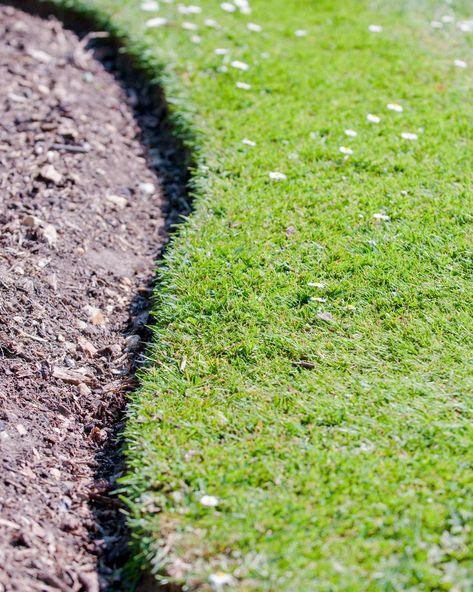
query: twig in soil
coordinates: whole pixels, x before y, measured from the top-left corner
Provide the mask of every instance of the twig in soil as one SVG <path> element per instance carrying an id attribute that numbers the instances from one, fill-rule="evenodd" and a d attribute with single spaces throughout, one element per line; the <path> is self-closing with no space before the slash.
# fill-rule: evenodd
<path id="1" fill-rule="evenodd" d="M 71 145 L 65 144 L 55 143 L 51 146 L 54 150 L 63 151 L 64 151 L 76 153 L 87 153 L 91 150 L 89 146 L 81 146 Z"/>
<path id="2" fill-rule="evenodd" d="M 27 333 L 18 328 L 17 327 L 17 332 L 24 337 L 28 338 L 35 341 L 42 343 L 48 343 L 48 341 L 40 337 L 33 335 Z"/>

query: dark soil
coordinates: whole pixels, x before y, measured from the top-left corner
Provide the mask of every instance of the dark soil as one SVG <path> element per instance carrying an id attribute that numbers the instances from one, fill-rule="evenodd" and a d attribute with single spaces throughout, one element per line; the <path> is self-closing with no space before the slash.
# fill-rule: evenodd
<path id="1" fill-rule="evenodd" d="M 91 34 L 81 39 L 53 18 L 45 19 L 0 5 L 0 479 L 0 591 L 74 591 L 121 590 L 122 567 L 126 558 L 126 529 L 118 501 L 110 494 L 123 470 L 117 450 L 117 436 L 127 391 L 135 386 L 133 374 L 140 359 L 148 321 L 150 285 L 156 259 L 166 239 L 168 224 L 176 219 L 176 211 L 188 209 L 183 189 L 185 183 L 182 151 L 169 140 L 162 100 L 136 73 L 128 74 L 108 44 Z"/>

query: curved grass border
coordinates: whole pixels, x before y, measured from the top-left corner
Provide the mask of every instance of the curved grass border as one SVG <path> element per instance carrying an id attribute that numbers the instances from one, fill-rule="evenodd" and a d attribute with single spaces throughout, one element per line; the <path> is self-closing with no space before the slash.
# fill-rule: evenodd
<path id="1" fill-rule="evenodd" d="M 367 28 L 379 14 L 347 4 L 346 9 L 321 3 L 323 15 L 337 7 L 336 25 L 328 25 L 320 51 L 340 67 L 365 67 L 381 104 L 368 94 L 369 85 L 347 75 L 343 95 L 336 94 L 338 80 L 311 73 L 326 96 L 337 96 L 338 108 L 323 100 L 324 118 L 311 113 L 312 143 L 292 130 L 308 123 L 298 112 L 279 122 L 272 117 L 282 111 L 265 112 L 272 125 L 273 161 L 253 161 L 247 171 L 228 154 L 220 163 L 215 145 L 208 157 L 214 183 L 223 180 L 208 198 L 206 177 L 197 177 L 196 187 L 210 214 L 205 220 L 223 241 L 205 235 L 203 243 L 221 267 L 210 266 L 196 246 L 195 231 L 204 232 L 204 217 L 183 234 L 167 260 L 172 270 L 164 270 L 154 364 L 143 378 L 143 389 L 133 404 L 127 437 L 132 473 L 126 484 L 141 559 L 159 575 L 173 565 L 158 538 L 180 534 L 173 555 L 193 562 L 194 571 L 172 580 L 203 587 L 210 570 L 222 569 L 234 573 L 240 590 L 280 589 L 288 572 L 294 590 L 305 590 L 314 581 L 322 590 L 383 589 L 406 583 L 436 590 L 450 560 L 467 587 L 472 558 L 461 541 L 454 550 L 442 549 L 442 531 L 467 537 L 468 500 L 461 502 L 469 482 L 464 466 L 471 461 L 471 434 L 465 417 L 470 410 L 465 362 L 469 305 L 462 292 L 467 287 L 468 246 L 463 235 L 468 187 L 464 176 L 470 165 L 453 144 L 457 138 L 469 146 L 464 134 L 465 124 L 457 115 L 469 87 L 452 69 L 454 54 L 426 34 L 422 40 L 414 39 L 414 25 L 393 12 L 394 32 L 390 43 L 368 39 Z M 150 56 L 151 45 L 128 38 L 127 42 L 160 69 L 160 77 L 171 93 L 179 125 L 188 134 L 193 116 L 178 80 Z M 365 122 L 366 113 L 397 99 L 408 105 L 402 130 L 392 118 L 377 136 Z M 339 152 L 344 132 L 353 122 L 371 142 L 361 145 L 348 163 Z M 285 164 L 284 204 L 257 172 L 274 161 L 274 170 Z M 192 265 L 207 272 L 208 288 L 188 297 L 184 283 L 199 281 L 189 270 L 183 240 L 193 244 Z M 295 82 L 280 60 L 271 62 L 275 84 L 262 76 L 272 92 L 289 100 L 281 85 Z M 424 121 L 435 131 L 417 144 L 399 146 L 399 134 Z M 324 542 L 312 541 L 314 562 L 300 540 L 299 525 L 310 524 Z M 217 512 L 202 509 L 198 498 L 205 492 L 225 499 Z M 316 491 L 316 522 L 311 522 L 299 501 Z M 285 139 L 292 150 L 300 141 L 303 162 L 288 161 L 280 140 Z M 328 282 L 330 318 L 312 290 Z M 252 237 L 244 228 L 249 222 L 242 205 L 253 211 L 258 233 Z M 186 458 L 200 441 L 205 447 L 199 464 Z M 438 545 L 444 559 L 430 566 L 428 548 Z M 271 193 L 272 219 L 257 205 Z M 194 549 L 207 548 L 209 561 L 200 566 Z M 251 297 L 264 285 L 267 308 Z M 292 481 L 285 469 L 291 462 L 302 465 Z M 368 64 L 350 58 L 349 51 L 374 59 Z M 313 185 L 319 208 L 303 192 Z M 357 214 L 366 212 L 376 220 L 357 221 Z M 245 330 L 242 335 L 230 333 L 234 322 Z M 447 404 L 447 394 L 460 402 L 458 409 Z M 352 96 L 363 96 L 367 105 L 353 104 Z M 281 24 L 281 39 L 288 44 L 289 34 Z M 229 183 L 239 188 L 224 200 Z M 302 249 L 296 242 L 301 235 L 309 244 Z M 299 455 L 313 436 L 314 447 Z M 219 288 L 226 282 L 232 287 L 232 294 Z M 458 189 L 445 174 L 460 179 Z M 305 91 L 313 88 L 305 79 L 300 85 Z M 312 58 L 319 68 L 325 68 L 324 60 Z M 195 151 L 202 141 L 194 131 Z M 431 453 L 434 445 L 440 446 L 441 456 Z M 378 73 L 386 66 L 388 81 Z M 409 260 L 410 268 L 403 267 L 402 255 Z M 258 97 L 260 107 L 272 104 Z M 196 345 L 184 341 L 189 333 Z M 429 109 L 439 117 L 433 122 Z"/>

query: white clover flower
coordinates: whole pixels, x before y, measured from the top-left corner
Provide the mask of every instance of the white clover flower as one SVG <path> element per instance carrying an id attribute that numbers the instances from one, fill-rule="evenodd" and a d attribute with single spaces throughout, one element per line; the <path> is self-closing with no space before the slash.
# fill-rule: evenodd
<path id="1" fill-rule="evenodd" d="M 308 35 L 307 31 L 302 29 L 299 29 L 295 31 L 295 36 L 298 37 L 304 37 Z"/>
<path id="2" fill-rule="evenodd" d="M 156 18 L 149 19 L 145 24 L 146 28 L 155 28 L 163 26 L 167 24 L 169 20 L 163 17 L 154 17 Z"/>
<path id="3" fill-rule="evenodd" d="M 356 131 L 351 129 L 346 129 L 344 133 L 348 136 L 351 137 L 357 137 L 357 135 L 358 135 Z"/>
<path id="4" fill-rule="evenodd" d="M 351 155 L 353 154 L 353 150 L 351 148 L 342 146 L 339 149 L 339 151 L 343 154 L 347 155 Z"/>
<path id="5" fill-rule="evenodd" d="M 184 30 L 193 31 L 199 30 L 198 29 L 198 25 L 194 23 L 190 22 L 183 22 L 182 25 L 181 25 Z"/>
<path id="6" fill-rule="evenodd" d="M 269 175 L 270 179 L 275 181 L 286 180 L 287 178 L 288 177 L 284 174 L 280 172 L 270 172 Z"/>
<path id="7" fill-rule="evenodd" d="M 235 60 L 231 62 L 231 66 L 236 69 L 243 71 L 248 71 L 249 69 L 249 65 L 244 62 L 236 60 Z"/>
<path id="8" fill-rule="evenodd" d="M 243 144 L 248 146 L 255 147 L 257 143 L 249 139 L 245 138 L 242 141 Z"/>
<path id="9" fill-rule="evenodd" d="M 401 137 L 406 140 L 414 141 L 418 139 L 418 135 L 414 133 L 406 132 L 405 132 L 401 134 Z"/>
<path id="10" fill-rule="evenodd" d="M 205 495 L 200 498 L 200 502 L 203 506 L 208 507 L 214 507 L 218 506 L 219 502 L 219 500 L 217 497 L 209 495 Z"/>
<path id="11" fill-rule="evenodd" d="M 232 13 L 236 11 L 236 7 L 234 4 L 227 2 L 222 2 L 220 6 L 225 12 Z"/>
<path id="12" fill-rule="evenodd" d="M 459 59 L 455 59 L 457 60 L 454 60 L 454 65 L 459 68 L 467 68 L 467 63 L 464 61 Z"/>
<path id="13" fill-rule="evenodd" d="M 156 1 L 152 0 L 147 0 L 143 2 L 142 1 L 141 7 L 140 5 L 141 10 L 147 12 L 158 11 L 159 9 L 159 5 Z"/>
<path id="14" fill-rule="evenodd" d="M 403 112 L 403 108 L 401 105 L 392 103 L 390 103 L 387 105 L 387 109 L 393 111 L 400 113 Z"/>
<path id="15" fill-rule="evenodd" d="M 372 123 L 380 123 L 381 119 L 381 118 L 377 116 L 372 114 L 368 114 L 367 116 L 367 120 Z"/>
<path id="16" fill-rule="evenodd" d="M 375 213 L 373 216 L 373 218 L 377 220 L 390 221 L 390 217 L 388 215 L 381 213 Z"/>
<path id="17" fill-rule="evenodd" d="M 384 28 L 380 25 L 373 24 L 368 26 L 368 28 L 370 32 L 375 33 L 379 33 L 383 32 Z"/>
<path id="18" fill-rule="evenodd" d="M 253 23 L 248 23 L 247 26 L 248 30 L 252 31 L 253 32 L 260 32 L 262 31 L 262 27 L 260 25 Z"/>
<path id="19" fill-rule="evenodd" d="M 251 85 L 247 83 L 239 81 L 236 82 L 236 87 L 243 90 L 251 90 Z"/>

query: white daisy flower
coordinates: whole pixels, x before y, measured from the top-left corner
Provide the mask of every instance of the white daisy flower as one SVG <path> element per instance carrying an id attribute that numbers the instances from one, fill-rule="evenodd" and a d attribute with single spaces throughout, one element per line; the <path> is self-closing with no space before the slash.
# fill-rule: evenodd
<path id="1" fill-rule="evenodd" d="M 350 148 L 342 146 L 342 147 L 339 148 L 339 151 L 343 154 L 347 155 L 351 155 L 353 154 L 353 150 Z"/>
<path id="2" fill-rule="evenodd" d="M 167 24 L 169 20 L 163 17 L 154 17 L 156 18 L 149 19 L 145 24 L 146 28 L 155 28 L 163 26 Z"/>
<path id="3" fill-rule="evenodd" d="M 387 105 L 387 109 L 393 111 L 400 113 L 403 112 L 403 108 L 401 105 L 397 104 L 390 103 Z"/>
<path id="4" fill-rule="evenodd" d="M 218 55 L 228 55 L 230 52 L 230 50 L 226 48 L 216 48 L 214 51 L 215 54 Z"/>
<path id="5" fill-rule="evenodd" d="M 405 132 L 401 134 L 401 137 L 406 140 L 414 141 L 418 139 L 418 135 L 414 133 L 406 132 Z"/>
<path id="6" fill-rule="evenodd" d="M 210 19 L 208 18 L 204 20 L 204 25 L 210 28 L 216 28 L 218 27 L 218 23 L 213 19 Z"/>
<path id="7" fill-rule="evenodd" d="M 202 39 L 199 35 L 192 35 L 190 39 L 192 40 L 190 41 L 196 44 L 197 44 L 201 43 Z"/>
<path id="8" fill-rule="evenodd" d="M 218 506 L 219 502 L 219 500 L 217 497 L 209 495 L 205 495 L 200 498 L 200 503 L 205 506 L 208 507 L 214 507 Z"/>
<path id="9" fill-rule="evenodd" d="M 190 22 L 183 22 L 182 25 L 181 25 L 184 30 L 193 31 L 199 30 L 198 29 L 198 25 L 194 23 Z"/>
<path id="10" fill-rule="evenodd" d="M 351 137 L 357 137 L 357 135 L 358 135 L 356 131 L 351 129 L 346 129 L 344 133 L 348 136 Z"/>
<path id="11" fill-rule="evenodd" d="M 147 0 L 143 2 L 142 3 L 140 7 L 142 11 L 149 12 L 155 11 L 159 10 L 159 4 L 153 0 Z"/>
<path id="12" fill-rule="evenodd" d="M 234 4 L 227 2 L 223 2 L 220 6 L 225 12 L 232 13 L 236 11 L 236 7 Z"/>
<path id="13" fill-rule="evenodd" d="M 229 574 L 221 572 L 214 573 L 209 576 L 209 583 L 213 586 L 219 589 L 224 586 L 231 585 L 235 584 L 235 580 L 233 576 Z"/>
<path id="14" fill-rule="evenodd" d="M 473 32 L 473 21 L 471 20 L 469 21 L 462 21 L 457 24 L 457 26 L 462 32 L 469 33 Z"/>
<path id="15" fill-rule="evenodd" d="M 304 37 L 308 35 L 307 31 L 302 29 L 299 29 L 295 31 L 295 36 L 298 37 Z"/>
<path id="16" fill-rule="evenodd" d="M 275 181 L 286 180 L 287 178 L 288 177 L 284 174 L 280 172 L 270 172 L 269 175 L 270 179 Z"/>
<path id="17" fill-rule="evenodd" d="M 373 215 L 373 218 L 377 220 L 390 221 L 390 217 L 388 215 L 381 213 L 377 213 Z"/>
<path id="18" fill-rule="evenodd" d="M 375 33 L 379 33 L 383 32 L 384 28 L 380 25 L 373 24 L 368 26 L 368 28 L 370 32 Z"/>
<path id="19" fill-rule="evenodd" d="M 459 68 L 467 68 L 467 63 L 464 61 L 459 59 L 455 59 L 457 60 L 454 60 L 454 65 Z"/>
<path id="20" fill-rule="evenodd" d="M 239 81 L 236 82 L 236 87 L 243 90 L 251 90 L 251 85 L 247 83 Z"/>
<path id="21" fill-rule="evenodd" d="M 192 5 L 187 6 L 179 5 L 178 8 L 179 11 L 184 14 L 199 14 L 202 12 L 202 8 L 200 6 Z"/>
<path id="22" fill-rule="evenodd" d="M 367 116 L 367 120 L 372 123 L 380 123 L 381 119 L 381 118 L 377 116 L 372 114 L 368 114 Z"/>
<path id="23" fill-rule="evenodd" d="M 260 32 L 262 31 L 262 27 L 260 25 L 253 23 L 248 23 L 247 26 L 248 30 L 252 31 L 253 32 Z"/>
<path id="24" fill-rule="evenodd" d="M 236 69 L 243 71 L 248 71 L 249 69 L 249 65 L 244 62 L 238 61 L 239 60 L 235 60 L 231 62 L 231 66 Z"/>
<path id="25" fill-rule="evenodd" d="M 248 146 L 255 147 L 257 143 L 249 139 L 245 138 L 242 141 L 243 144 Z"/>

